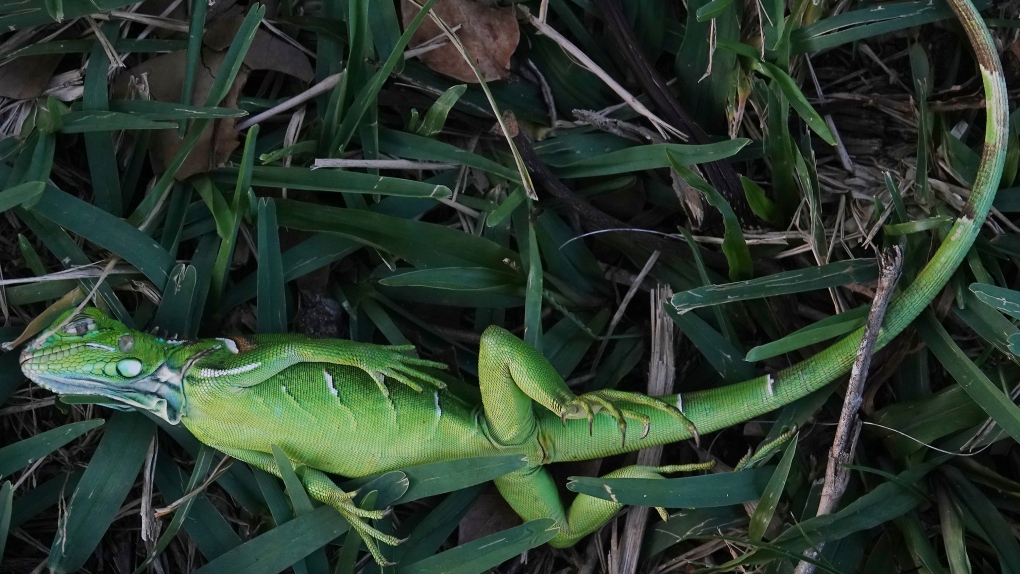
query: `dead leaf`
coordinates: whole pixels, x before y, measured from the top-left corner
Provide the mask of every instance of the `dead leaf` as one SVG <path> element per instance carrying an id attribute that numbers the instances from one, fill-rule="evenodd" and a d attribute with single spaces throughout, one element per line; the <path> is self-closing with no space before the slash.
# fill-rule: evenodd
<path id="1" fill-rule="evenodd" d="M 495 8 L 484 6 L 472 0 L 438 0 L 431 10 L 451 28 L 461 27 L 455 33 L 474 62 L 485 81 L 504 79 L 509 75 L 510 58 L 519 43 L 520 31 L 512 9 Z M 418 56 L 430 69 L 464 82 L 478 83 L 476 76 L 455 46 L 448 42 L 438 48 Z M 412 37 L 411 45 L 418 45 L 443 34 L 442 29 L 427 16 Z M 402 0 L 401 6 L 404 27 L 419 13 L 419 7 L 407 0 Z"/>
<path id="2" fill-rule="evenodd" d="M 269 70 L 284 73 L 308 82 L 314 78 L 314 71 L 305 54 L 293 46 L 260 29 L 257 33 L 230 90 L 219 106 L 236 108 L 238 96 L 252 70 Z M 180 100 L 187 56 L 186 51 L 180 51 L 153 58 L 121 75 L 114 86 L 115 97 L 128 98 L 132 77 L 138 82 L 147 82 L 150 98 L 158 101 L 175 102 Z M 203 42 L 202 58 L 197 68 L 192 100 L 192 105 L 203 105 L 223 62 L 227 50 L 243 19 L 243 14 L 239 8 L 223 15 L 208 27 Z M 239 144 L 233 117 L 212 122 L 175 176 L 179 180 L 213 169 L 224 163 Z M 162 173 L 173 159 L 182 142 L 175 130 L 163 130 L 152 133 L 148 147 L 156 173 Z"/>
<path id="3" fill-rule="evenodd" d="M 494 487 L 491 487 L 478 497 L 460 521 L 458 531 L 458 546 L 478 539 L 519 525 L 523 522 L 513 510 L 499 494 Z"/>
<path id="4" fill-rule="evenodd" d="M 19 57 L 0 67 L 0 97 L 22 100 L 39 97 L 46 88 L 57 66 L 63 57 L 63 54 L 50 54 Z"/>

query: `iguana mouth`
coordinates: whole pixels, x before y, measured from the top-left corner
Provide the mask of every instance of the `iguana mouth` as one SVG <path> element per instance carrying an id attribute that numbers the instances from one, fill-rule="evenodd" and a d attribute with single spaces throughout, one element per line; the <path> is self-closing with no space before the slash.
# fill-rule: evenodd
<path id="1" fill-rule="evenodd" d="M 112 351 L 115 349 L 96 343 L 78 343 L 67 346 L 33 350 L 29 345 L 19 357 L 23 373 L 31 380 L 43 388 L 58 394 L 73 394 L 105 397 L 113 401 L 148 411 L 176 425 L 185 411 L 185 400 L 181 374 L 164 364 L 148 375 L 120 380 L 97 381 L 94 373 L 61 367 L 59 362 L 52 359 L 61 355 L 71 356 L 78 350 L 89 347 Z"/>
<path id="2" fill-rule="evenodd" d="M 98 343 L 90 342 L 85 342 L 66 345 L 55 345 L 48 347 L 38 349 L 33 347 L 32 342 L 24 348 L 19 358 L 19 363 L 22 367 L 34 359 L 51 358 L 56 355 L 69 355 L 82 348 L 93 348 L 114 353 L 117 350 L 112 347 Z"/>

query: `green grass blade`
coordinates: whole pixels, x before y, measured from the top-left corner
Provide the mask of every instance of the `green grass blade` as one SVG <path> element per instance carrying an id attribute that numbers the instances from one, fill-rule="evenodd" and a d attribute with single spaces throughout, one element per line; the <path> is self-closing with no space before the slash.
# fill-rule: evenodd
<path id="1" fill-rule="evenodd" d="M 437 572 L 448 574 L 473 574 L 486 571 L 527 550 L 543 544 L 554 537 L 559 530 L 554 527 L 555 521 L 548 517 L 530 521 L 520 526 L 487 536 L 411 564 L 400 565 L 396 571 L 400 574 L 427 574 Z"/>
<path id="2" fill-rule="evenodd" d="M 58 449 L 83 434 L 104 424 L 104 419 L 92 419 L 85 421 L 71 423 L 36 435 L 28 439 L 0 448 L 0 478 L 7 476 Z"/>
<path id="3" fill-rule="evenodd" d="M 64 115 L 63 124 L 59 131 L 64 134 L 80 133 L 89 134 L 97 133 L 111 137 L 106 132 L 122 130 L 155 130 L 166 129 L 175 127 L 174 123 L 155 121 L 132 114 L 103 110 L 101 111 L 82 111 L 70 112 Z"/>
<path id="4" fill-rule="evenodd" d="M 873 528 L 908 512 L 925 500 L 913 489 L 926 475 L 945 461 L 945 456 L 931 461 L 922 463 L 898 475 L 896 480 L 883 483 L 868 493 L 850 502 L 837 513 L 810 518 L 792 526 L 772 542 L 788 550 L 802 551 L 822 542 L 841 539 L 854 533 Z"/>
<path id="5" fill-rule="evenodd" d="M 224 107 L 209 107 L 151 100 L 110 100 L 109 106 L 110 111 L 121 113 L 152 121 L 161 121 L 166 122 L 176 120 L 206 119 L 238 118 L 247 115 L 243 110 Z"/>
<path id="6" fill-rule="evenodd" d="M 951 574 L 971 574 L 972 571 L 965 540 L 965 528 L 963 518 L 956 499 L 944 485 L 936 485 L 936 491 L 940 521 L 947 560 Z"/>
<path id="7" fill-rule="evenodd" d="M 113 520 L 134 483 L 145 457 L 155 430 L 155 425 L 141 414 L 118 412 L 111 416 L 102 440 L 67 506 L 67 512 L 49 553 L 48 566 L 53 573 L 76 572 L 81 568 L 97 546 Z"/>
<path id="8" fill-rule="evenodd" d="M 259 200 L 257 233 L 258 241 L 258 294 L 257 321 L 259 333 L 286 333 L 287 323 L 287 304 L 275 204 L 272 198 L 263 198 Z"/>
<path id="9" fill-rule="evenodd" d="M 164 551 L 176 535 L 197 499 L 197 495 L 189 498 L 176 509 L 170 523 L 160 536 L 152 550 L 143 562 L 135 568 L 134 574 L 140 574 L 145 571 L 150 563 Z M 195 463 L 191 478 L 187 483 L 186 491 L 191 492 L 198 487 L 208 470 L 213 459 L 213 451 L 211 447 L 203 446 Z"/>
<path id="10" fill-rule="evenodd" d="M 325 169 L 314 170 L 305 168 L 265 166 L 257 166 L 252 170 L 251 185 L 265 187 L 393 196 L 423 198 L 446 198 L 452 195 L 451 190 L 444 185 L 436 185 L 410 180 L 379 176 L 354 172 Z M 238 170 L 234 168 L 223 168 L 216 173 L 231 178 L 236 177 Z"/>
<path id="11" fill-rule="evenodd" d="M 285 484 L 287 496 L 289 497 L 295 518 L 311 513 L 314 508 L 310 499 L 294 469 L 293 464 L 280 448 L 275 443 L 272 447 L 272 452 Z M 306 572 L 313 574 L 328 574 L 329 569 L 324 550 L 320 547 L 304 558 L 302 568 Z M 296 570 L 299 565 L 295 565 Z"/>
<path id="12" fill-rule="evenodd" d="M 120 216 L 123 210 L 123 201 L 113 136 L 108 130 L 87 132 L 84 136 L 85 145 L 95 202 L 98 207 L 115 216 Z M 109 108 L 108 79 L 109 59 L 103 46 L 97 41 L 91 52 L 85 78 L 82 108 L 85 114 L 91 112 L 102 118 Z M 116 35 L 115 27 L 109 24 L 102 27 L 102 32 L 108 38 Z M 69 114 L 64 119 L 64 134 L 76 124 Z M 116 118 L 110 118 L 111 125 L 119 123 Z"/>
<path id="13" fill-rule="evenodd" d="M 109 250 L 137 268 L 160 290 L 164 288 L 176 263 L 173 257 L 157 242 L 123 220 L 77 198 L 48 186 L 33 211 L 86 239 Z"/>
<path id="14" fill-rule="evenodd" d="M 242 541 L 225 518 L 204 493 L 196 495 L 190 505 L 189 510 L 180 523 L 201 554 L 208 560 L 213 560 L 231 549 L 241 545 Z M 156 485 L 166 502 L 178 500 L 188 491 L 188 482 L 178 467 L 166 457 L 159 457 L 156 464 L 155 480 Z M 178 515 L 182 512 L 178 510 L 167 529 L 168 533 L 173 527 Z M 199 476 L 194 471 L 191 476 Z"/>
<path id="15" fill-rule="evenodd" d="M 797 436 L 785 446 L 786 451 L 766 487 L 751 518 L 749 530 L 750 539 L 761 541 L 773 517 L 780 498 L 784 491 L 797 448 L 798 443 Z"/>
<path id="16" fill-rule="evenodd" d="M 1020 545 L 1012 534 L 1011 522 L 1004 517 L 997 506 L 957 469 L 948 465 L 940 469 L 948 485 L 953 491 L 962 508 L 983 531 L 984 536 L 993 548 L 998 558 L 1002 572 L 1020 572 Z"/>
<path id="17" fill-rule="evenodd" d="M 403 59 L 403 51 L 409 43 L 411 38 L 434 4 L 437 0 L 426 0 L 418 14 L 408 23 L 394 48 L 380 68 L 370 79 L 358 93 L 339 126 L 331 142 L 331 152 L 339 152 L 345 149 L 369 107 L 375 102 L 379 92 L 398 62 Z"/>
<path id="18" fill-rule="evenodd" d="M 764 466 L 743 471 L 668 479 L 570 477 L 567 486 L 567 490 L 629 505 L 648 506 L 659 506 L 667 508 L 702 508 L 733 505 L 756 500 L 760 498 L 775 470 L 776 466 Z"/>
<path id="19" fill-rule="evenodd" d="M 12 2 L 6 7 L 0 5 L 0 24 L 0 29 L 12 31 L 30 27 L 54 23 L 54 18 L 49 9 L 46 0 L 30 0 L 23 2 Z M 79 17 L 95 14 L 120 8 L 136 3 L 135 0 L 63 0 L 62 5 L 62 14 L 64 21 L 69 21 Z"/>
<path id="20" fill-rule="evenodd" d="M 745 358 L 748 362 L 755 362 L 770 358 L 844 335 L 851 332 L 864 325 L 870 307 L 859 307 L 821 320 L 786 336 L 769 343 L 752 348 L 747 354 Z"/>
<path id="21" fill-rule="evenodd" d="M 978 405 L 1004 430 L 1016 440 L 1020 440 L 1020 410 L 1005 393 L 993 383 L 988 378 L 960 348 L 941 324 L 927 313 L 920 318 L 919 333 L 934 355 Z"/>
<path id="22" fill-rule="evenodd" d="M 751 140 L 737 138 L 716 143 L 701 145 L 669 144 L 654 144 L 631 147 L 583 160 L 553 170 L 561 178 L 591 177 L 643 171 L 668 167 L 671 165 L 666 152 L 670 152 L 677 163 L 688 165 L 717 161 L 731 157 L 747 145 Z"/>
<path id="23" fill-rule="evenodd" d="M 757 376 L 753 365 L 744 360 L 744 353 L 696 313 L 688 313 L 680 314 L 672 307 L 666 306 L 666 311 L 669 317 L 690 340 L 717 372 L 728 382 L 735 382 L 747 380 Z"/>
<path id="24" fill-rule="evenodd" d="M 970 285 L 970 289 L 980 301 L 1016 319 L 1020 319 L 1020 292 L 1013 290 L 991 285 L 979 283 L 974 283 Z"/>
<path id="25" fill-rule="evenodd" d="M 780 88 L 793 108 L 813 131 L 829 145 L 836 145 L 835 136 L 820 115 L 813 108 L 789 74 L 777 66 L 768 62 L 762 62 L 755 60 L 755 69 L 773 80 Z"/>
<path id="26" fill-rule="evenodd" d="M 480 155 L 466 151 L 447 143 L 400 131 L 379 127 L 379 139 L 380 151 L 400 158 L 447 163 L 454 163 L 476 168 L 520 185 L 520 177 L 516 170 L 505 166 Z"/>
<path id="27" fill-rule="evenodd" d="M 13 502 L 13 487 L 11 481 L 4 481 L 0 489 L 0 563 L 2 563 L 6 543 L 11 523 L 11 518 Z"/>
<path id="28" fill-rule="evenodd" d="M 187 106 L 192 104 L 196 73 L 201 58 L 202 42 L 207 11 L 208 3 L 201 0 L 193 0 L 190 4 L 190 11 L 191 15 L 189 25 L 187 51 L 180 101 L 181 104 Z M 187 123 L 183 121 L 179 124 L 178 133 L 179 137 L 183 137 L 186 131 Z"/>
<path id="29" fill-rule="evenodd" d="M 187 337 L 192 331 L 191 318 L 191 311 L 194 304 L 196 286 L 198 273 L 194 266 L 181 263 L 175 267 L 171 274 L 155 317 L 154 324 L 173 338 Z"/>
<path id="30" fill-rule="evenodd" d="M 484 267 L 441 267 L 439 268 L 404 271 L 399 271 L 379 279 L 379 284 L 392 287 L 425 287 L 433 289 L 438 289 L 458 291 L 489 290 L 507 288 L 519 288 L 523 286 L 522 276 L 513 273 Z"/>
<path id="31" fill-rule="evenodd" d="M 17 527 L 56 504 L 58 500 L 65 499 L 71 495 L 76 487 L 83 473 L 80 469 L 70 473 L 57 475 L 17 498 L 13 503 L 11 519 L 11 527 Z"/>
<path id="32" fill-rule="evenodd" d="M 19 205 L 25 208 L 31 208 L 36 204 L 46 188 L 45 182 L 39 181 L 30 181 L 13 186 L 0 192 L 0 213 Z"/>
<path id="33" fill-rule="evenodd" d="M 406 492 L 393 502 L 399 504 L 450 492 L 485 482 L 524 467 L 526 462 L 522 457 L 514 455 L 472 458 L 428 464 L 402 469 L 410 484 Z M 349 481 L 341 486 L 347 491 L 362 488 L 377 477 L 372 476 Z"/>
<path id="34" fill-rule="evenodd" d="M 348 531 L 349 525 L 333 508 L 324 505 L 306 514 L 279 526 L 227 552 L 194 571 L 195 574 L 216 574 L 226 572 L 243 572 L 247 574 L 276 574 Z"/>
<path id="35" fill-rule="evenodd" d="M 466 85 L 462 84 L 451 87 L 444 92 L 429 109 L 421 123 L 415 131 L 416 134 L 425 137 L 430 137 L 441 132 L 445 124 L 448 115 L 450 111 L 467 89 Z"/>
<path id="36" fill-rule="evenodd" d="M 255 4 L 247 13 L 226 53 L 203 106 L 208 107 L 215 107 L 223 100 L 233 83 L 265 12 L 265 5 Z M 174 176 L 198 141 L 201 134 L 210 123 L 209 119 L 201 119 L 194 122 L 177 153 L 157 182 L 129 218 L 130 223 L 137 225 L 144 221 L 159 204 L 173 185 Z"/>
<path id="37" fill-rule="evenodd" d="M 855 259 L 792 271 L 778 273 L 750 280 L 726 284 L 701 287 L 673 295 L 671 302 L 678 312 L 683 313 L 706 306 L 745 300 L 792 294 L 838 286 L 855 282 L 865 283 L 876 279 L 878 271 L 875 259 Z"/>
<path id="38" fill-rule="evenodd" d="M 432 556 L 458 525 L 476 499 L 485 490 L 485 485 L 480 484 L 453 491 L 425 517 L 412 531 L 405 542 L 395 548 L 394 558 L 395 562 L 412 564 Z"/>
<path id="39" fill-rule="evenodd" d="M 485 239 L 468 235 L 444 226 L 404 219 L 370 211 L 336 208 L 288 200 L 279 200 L 277 204 L 278 221 L 281 226 L 310 231 L 323 231 L 345 236 L 398 257 L 419 268 L 473 266 L 480 266 L 503 270 L 520 264 L 518 254 Z"/>
<path id="40" fill-rule="evenodd" d="M 722 248 L 729 264 L 729 276 L 731 280 L 736 281 L 749 278 L 753 275 L 753 262 L 737 217 L 730 206 L 718 191 L 700 176 L 679 162 L 668 150 L 666 154 L 671 167 L 683 178 L 686 183 L 703 194 L 708 202 L 720 212 L 724 221 L 724 235 Z"/>
<path id="41" fill-rule="evenodd" d="M 814 52 L 904 29 L 943 20 L 956 18 L 953 12 L 945 1 L 933 2 L 925 0 L 895 3 L 885 3 L 847 12 L 820 20 L 812 24 L 796 29 L 791 35 L 793 53 L 803 53 Z M 984 10 L 990 6 L 989 0 L 979 0 L 974 2 L 976 10 Z"/>

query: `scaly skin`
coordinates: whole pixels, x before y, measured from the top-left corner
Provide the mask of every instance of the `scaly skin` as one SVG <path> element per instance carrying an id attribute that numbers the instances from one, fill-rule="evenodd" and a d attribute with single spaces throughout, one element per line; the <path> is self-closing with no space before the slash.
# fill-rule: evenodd
<path id="1" fill-rule="evenodd" d="M 431 462 L 489 455 L 516 454 L 528 457 L 528 467 L 498 478 L 495 485 L 524 520 L 551 516 L 560 530 L 550 544 L 566 547 L 597 528 L 621 508 L 617 503 L 581 495 L 565 510 L 544 464 L 558 461 L 591 459 L 682 440 L 730 426 L 771 411 L 819 389 L 849 371 L 864 330 L 856 332 L 813 357 L 776 374 L 717 389 L 655 399 L 632 393 L 604 392 L 575 396 L 540 353 L 504 330 L 490 326 L 480 344 L 479 375 L 482 405 L 468 405 L 443 390 L 444 384 L 421 369 L 437 365 L 404 354 L 410 349 L 280 335 L 173 342 L 130 330 L 93 308 L 79 314 L 65 313 L 50 331 L 31 343 L 21 355 L 22 368 L 29 378 L 54 392 L 99 395 L 149 411 L 173 423 L 182 422 L 201 442 L 279 476 L 270 446 L 277 445 L 295 462 L 308 465 L 301 478 L 311 496 L 336 508 L 362 536 L 377 562 L 385 562 L 375 541 L 393 544 L 400 542 L 369 527 L 365 519 L 379 517 L 383 512 L 360 510 L 322 471 L 355 477 Z M 944 286 L 970 248 L 992 204 L 1005 158 L 1006 117 L 1005 84 L 989 33 L 968 0 L 949 0 L 972 42 L 985 83 L 987 124 L 984 151 L 971 196 L 945 241 L 909 288 L 890 306 L 876 346 L 880 349 L 911 323 Z M 677 468 L 626 467 L 606 476 L 654 478 Z M 386 386 L 384 376 L 400 384 Z"/>

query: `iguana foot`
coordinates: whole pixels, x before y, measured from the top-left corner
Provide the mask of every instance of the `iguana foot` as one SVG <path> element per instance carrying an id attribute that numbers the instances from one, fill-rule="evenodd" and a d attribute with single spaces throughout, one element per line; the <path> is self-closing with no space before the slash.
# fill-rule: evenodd
<path id="1" fill-rule="evenodd" d="M 389 397 L 389 391 L 383 382 L 386 377 L 396 380 L 420 393 L 424 389 L 415 379 L 428 383 L 439 389 L 443 389 L 447 387 L 446 383 L 421 369 L 423 367 L 446 370 L 447 366 L 443 363 L 423 359 L 407 354 L 415 350 L 414 345 L 403 345 L 383 346 L 373 345 L 358 357 L 357 366 L 369 374 L 379 387 L 384 396 Z"/>
<path id="2" fill-rule="evenodd" d="M 366 519 L 371 519 L 375 520 L 383 518 L 391 512 L 392 508 L 381 510 L 369 510 L 363 509 L 354 504 L 353 500 L 348 499 L 331 504 L 361 537 L 366 547 L 377 563 L 381 566 L 389 566 L 394 565 L 386 559 L 381 552 L 378 543 L 381 542 L 394 547 L 405 540 L 394 536 L 385 534 L 367 524 Z"/>
<path id="3" fill-rule="evenodd" d="M 604 410 L 617 421 L 625 445 L 627 419 L 638 421 L 644 426 L 641 438 L 646 438 L 650 429 L 650 418 L 646 415 L 624 408 L 619 408 L 615 403 L 627 403 L 647 406 L 664 412 L 674 418 L 686 427 L 698 444 L 700 444 L 700 437 L 696 427 L 678 408 L 660 399 L 636 393 L 608 389 L 585 393 L 565 403 L 558 413 L 564 423 L 568 419 L 587 419 L 589 423 L 589 433 L 593 432 L 594 415 Z"/>

